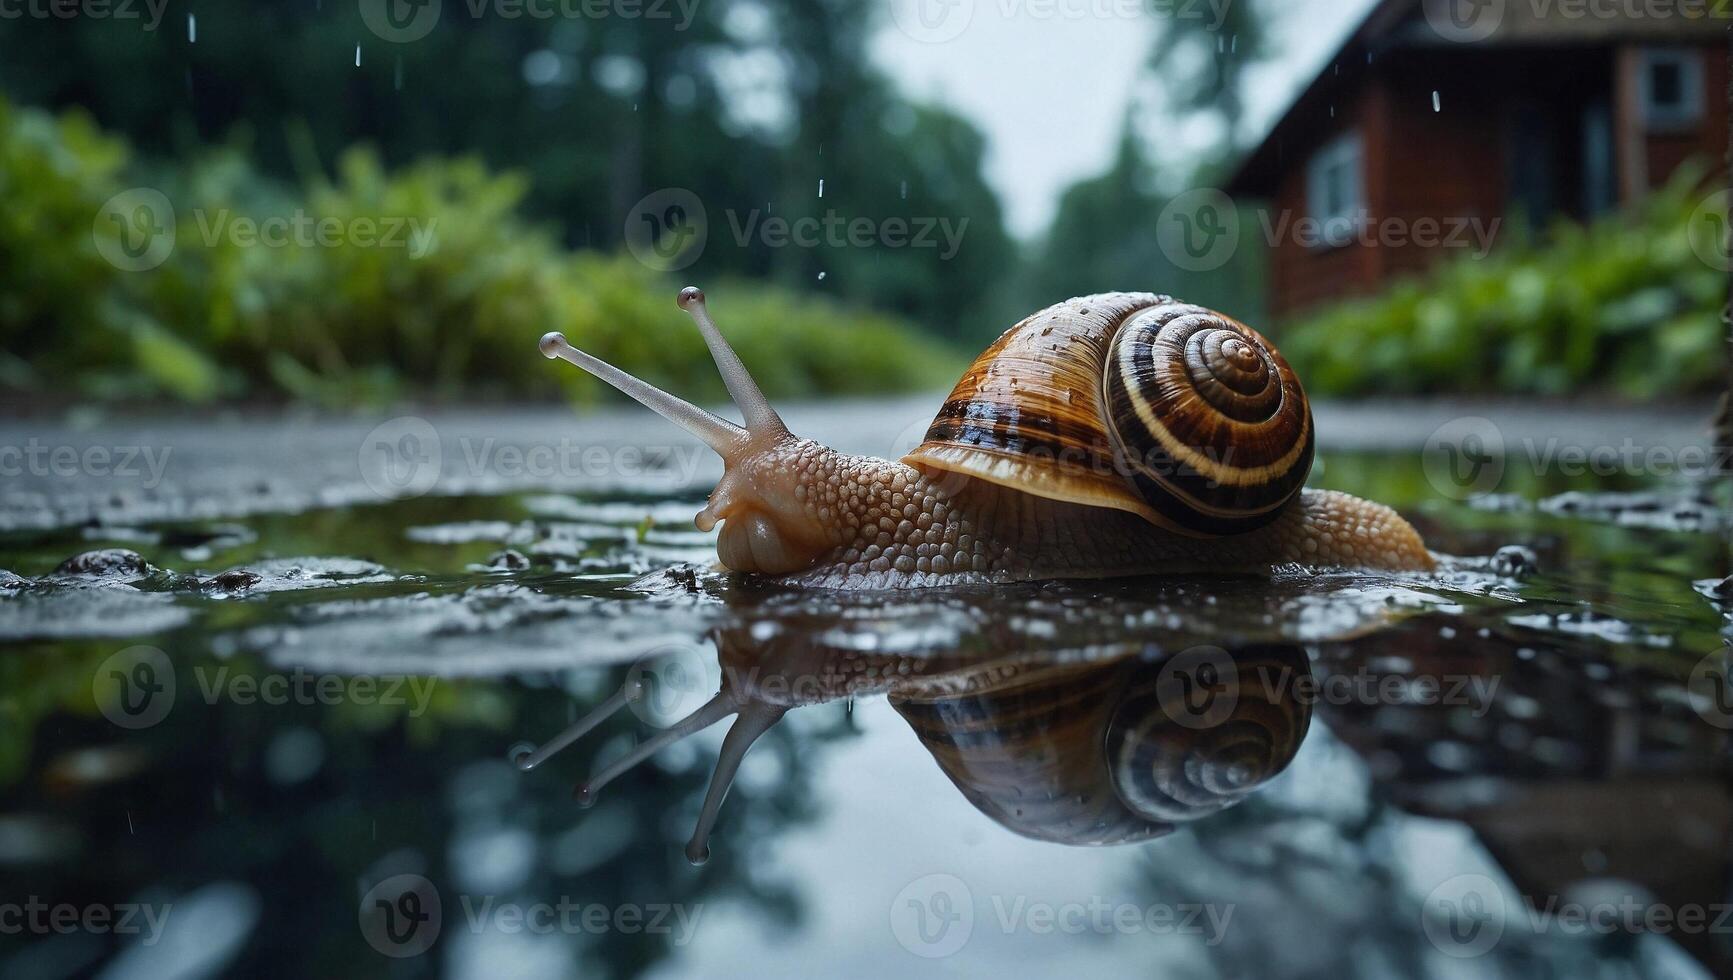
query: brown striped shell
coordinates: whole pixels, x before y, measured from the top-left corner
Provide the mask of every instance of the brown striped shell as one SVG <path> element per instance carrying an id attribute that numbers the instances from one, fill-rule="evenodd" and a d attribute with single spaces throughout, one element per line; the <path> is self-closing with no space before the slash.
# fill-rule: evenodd
<path id="1" fill-rule="evenodd" d="M 1313 459 L 1313 425 L 1305 394 L 1289 365 L 1260 333 L 1223 314 L 1149 293 L 1112 293 L 1075 298 L 1040 311 L 1010 329 L 980 355 L 954 388 L 920 445 L 902 459 L 913 465 L 971 476 L 1048 498 L 1130 511 L 1158 525 L 1199 537 L 1245 532 L 1271 522 L 1304 483 Z"/>
<path id="2" fill-rule="evenodd" d="M 1127 843 L 1165 835 L 1179 825 L 1233 806 L 1285 769 L 1296 755 L 1310 725 L 1311 703 L 1300 695 L 1311 668 L 1303 649 L 1290 646 L 1261 646 L 1233 652 L 1201 646 L 1168 658 L 1058 664 L 1012 674 L 967 692 L 927 691 L 918 683 L 891 695 L 891 702 L 949 778 L 977 809 L 1019 835 L 1067 844 L 1098 845 Z M 1214 692 L 1206 701 L 1193 700 L 1191 685 Z"/>

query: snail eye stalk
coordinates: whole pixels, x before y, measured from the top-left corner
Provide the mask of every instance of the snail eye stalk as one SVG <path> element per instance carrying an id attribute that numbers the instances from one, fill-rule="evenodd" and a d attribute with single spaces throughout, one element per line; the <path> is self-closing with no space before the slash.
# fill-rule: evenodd
<path id="1" fill-rule="evenodd" d="M 699 438 L 727 460 L 739 454 L 752 437 L 787 435 L 787 428 L 708 314 L 703 291 L 689 285 L 679 293 L 678 304 L 694 318 L 731 397 L 746 419 L 744 428 L 679 398 L 571 345 L 561 333 L 551 332 L 542 336 L 539 347 L 545 357 L 563 359 L 605 382 Z"/>

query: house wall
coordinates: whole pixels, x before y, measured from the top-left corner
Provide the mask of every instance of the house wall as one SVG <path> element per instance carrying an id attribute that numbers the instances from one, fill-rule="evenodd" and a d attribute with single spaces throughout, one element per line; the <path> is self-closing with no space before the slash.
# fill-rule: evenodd
<path id="1" fill-rule="evenodd" d="M 1703 47 L 1704 69 L 1703 120 L 1695 130 L 1667 132 L 1642 131 L 1642 181 L 1651 189 L 1664 183 L 1678 166 L 1695 157 L 1713 165 L 1724 160 L 1728 138 L 1728 61 L 1723 45 Z"/>
<path id="2" fill-rule="evenodd" d="M 1378 281 L 1379 268 L 1375 252 L 1356 243 L 1338 247 L 1307 245 L 1296 232 L 1296 224 L 1308 215 L 1306 154 L 1295 158 L 1284 170 L 1277 189 L 1260 218 L 1260 229 L 1269 247 L 1268 311 L 1277 319 L 1327 300 L 1371 292 Z M 1352 129 L 1360 130 L 1366 164 L 1379 158 L 1387 144 L 1383 130 L 1389 113 L 1376 78 L 1345 105 L 1338 105 L 1334 126 L 1317 130 L 1319 146 Z M 1376 207 L 1376 190 L 1367 188 L 1368 207 Z M 1378 183 L 1368 171 L 1368 183 Z"/>
<path id="3" fill-rule="evenodd" d="M 1579 47 L 1531 50 L 1465 64 L 1459 51 L 1398 51 L 1385 56 L 1352 92 L 1341 93 L 1333 117 L 1308 119 L 1307 142 L 1283 159 L 1277 185 L 1261 223 L 1269 245 L 1269 311 L 1277 322 L 1329 301 L 1377 292 L 1394 277 L 1420 272 L 1457 249 L 1413 243 L 1421 230 L 1443 236 L 1462 226 L 1461 247 L 1476 252 L 1489 235 L 1494 248 L 1514 231 L 1519 216 L 1508 213 L 1512 195 L 1513 140 L 1532 136 L 1537 123 L 1550 131 L 1554 213 L 1584 218 L 1583 115 L 1591 105 L 1600 104 L 1612 115 L 1617 197 L 1626 203 L 1666 181 L 1680 163 L 1695 156 L 1723 166 L 1729 123 L 1726 102 L 1728 63 L 1722 45 L 1704 45 L 1705 112 L 1701 126 L 1685 132 L 1647 132 L 1633 122 L 1635 48 Z M 1333 247 L 1302 242 L 1294 224 L 1307 216 L 1307 169 L 1312 153 L 1349 129 L 1358 129 L 1363 143 L 1364 196 L 1373 226 L 1371 239 Z M 1385 226 L 1401 234 L 1405 242 L 1375 234 Z M 1440 111 L 1432 111 L 1432 90 L 1439 89 Z"/>

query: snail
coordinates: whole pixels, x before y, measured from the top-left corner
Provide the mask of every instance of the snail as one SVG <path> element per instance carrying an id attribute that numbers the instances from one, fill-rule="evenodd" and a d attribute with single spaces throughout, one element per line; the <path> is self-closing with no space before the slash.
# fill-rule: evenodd
<path id="1" fill-rule="evenodd" d="M 695 321 L 745 422 L 737 426 L 577 349 L 556 332 L 541 338 L 542 354 L 577 365 L 685 429 L 720 454 L 726 471 L 694 523 L 706 532 L 721 524 L 717 554 L 724 567 L 813 588 L 874 589 L 1199 571 L 1262 572 L 1287 564 L 1402 570 L 1429 570 L 1435 562 L 1413 527 L 1387 507 L 1337 492 L 1302 489 L 1315 452 L 1312 416 L 1299 382 L 1282 356 L 1258 332 L 1222 314 L 1151 293 L 1110 293 L 1070 299 L 1033 314 L 1003 333 L 967 370 L 935 417 L 924 442 L 897 461 L 847 455 L 791 434 L 714 324 L 700 289 L 686 286 L 677 302 Z"/>
<path id="2" fill-rule="evenodd" d="M 1028 652 L 984 658 L 952 654 L 932 658 L 867 653 L 814 640 L 818 634 L 782 634 L 764 641 L 748 627 L 719 630 L 715 639 L 722 670 L 721 690 L 701 707 L 593 773 L 575 792 L 581 804 L 593 803 L 600 789 L 664 747 L 737 714 L 726 736 L 686 856 L 699 865 L 709 857 L 708 839 L 731 781 L 751 744 L 794 707 L 883 693 L 964 797 L 981 812 L 1019 835 L 1064 844 L 1099 845 L 1144 841 L 1234 805 L 1285 768 L 1294 757 L 1310 723 L 1310 703 L 1298 695 L 1311 668 L 1303 650 L 1293 645 L 1251 646 L 1232 653 L 1217 647 L 1196 647 L 1165 657 L 1136 646 L 1104 651 Z M 635 670 L 618 692 L 546 744 L 514 758 L 520 770 L 532 771 L 647 691 Z"/>

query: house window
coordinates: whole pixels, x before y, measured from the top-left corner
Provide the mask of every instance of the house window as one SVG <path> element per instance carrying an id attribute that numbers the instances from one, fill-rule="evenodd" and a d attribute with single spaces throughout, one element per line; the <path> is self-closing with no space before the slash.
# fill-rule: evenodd
<path id="1" fill-rule="evenodd" d="M 1307 170 L 1307 206 L 1309 214 L 1319 225 L 1319 245 L 1325 247 L 1338 247 L 1352 242 L 1366 217 L 1362 170 L 1362 141 L 1357 133 L 1349 133 L 1327 144 L 1312 158 Z"/>
<path id="2" fill-rule="evenodd" d="M 1654 129 L 1683 128 L 1697 124 L 1703 112 L 1703 82 L 1701 57 L 1697 52 L 1674 50 L 1649 50 L 1642 53 L 1640 64 L 1639 89 L 1643 118 L 1647 126 Z"/>

